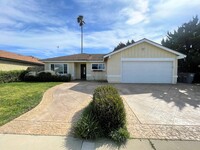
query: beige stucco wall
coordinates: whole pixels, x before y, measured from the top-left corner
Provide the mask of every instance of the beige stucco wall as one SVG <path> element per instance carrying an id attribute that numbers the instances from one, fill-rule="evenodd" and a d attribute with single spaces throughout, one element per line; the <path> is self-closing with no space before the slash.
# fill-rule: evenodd
<path id="1" fill-rule="evenodd" d="M 91 67 L 92 63 L 96 63 L 94 62 L 90 63 L 91 62 L 75 62 L 74 65 L 75 75 L 74 79 L 81 79 L 81 70 L 80 72 L 81 66 L 80 68 L 81 64 L 86 64 L 86 80 L 106 80 L 106 70 L 104 71 L 99 72 L 95 71 L 92 71 Z M 97 63 L 99 62 L 95 62 Z"/>
<path id="2" fill-rule="evenodd" d="M 107 80 L 106 73 L 107 75 L 106 70 L 106 69 L 102 71 L 93 71 L 92 68 L 92 64 L 95 63 L 95 62 L 91 63 L 87 63 L 87 80 Z M 106 65 L 105 63 L 105 68 L 107 68 Z"/>
<path id="3" fill-rule="evenodd" d="M 68 74 L 69 72 L 72 76 L 72 79 L 81 79 L 81 73 L 80 68 L 81 64 L 86 64 L 86 74 L 87 80 L 106 80 L 106 70 L 104 71 L 99 72 L 95 71 L 92 71 L 91 66 L 92 63 L 88 62 L 62 62 L 62 64 L 65 63 L 63 64 L 68 64 Z M 49 63 L 45 63 L 45 70 L 51 70 L 50 65 L 51 64 L 57 64 L 54 62 L 47 62 Z M 99 63 L 97 62 L 92 62 L 95 63 Z M 59 62 L 56 63 L 59 64 Z M 105 65 L 106 67 L 106 64 Z"/>
<path id="4" fill-rule="evenodd" d="M 174 54 L 161 49 L 148 43 L 144 42 L 129 48 L 113 55 L 107 60 L 107 76 L 108 82 L 115 82 L 117 83 L 121 81 L 121 58 L 174 58 L 174 79 L 176 83 L 177 77 L 177 56 Z"/>
<path id="5" fill-rule="evenodd" d="M 19 70 L 25 70 L 29 67 L 37 66 L 38 65 L 24 64 L 26 63 L 15 62 L 4 60 L 0 60 L 0 71 L 4 71 Z"/>

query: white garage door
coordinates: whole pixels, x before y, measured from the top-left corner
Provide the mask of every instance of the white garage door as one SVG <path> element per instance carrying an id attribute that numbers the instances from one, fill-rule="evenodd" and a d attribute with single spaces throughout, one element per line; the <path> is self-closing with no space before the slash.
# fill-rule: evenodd
<path id="1" fill-rule="evenodd" d="M 125 83 L 172 83 L 172 79 L 173 63 L 170 61 L 123 61 L 122 64 L 122 82 Z"/>

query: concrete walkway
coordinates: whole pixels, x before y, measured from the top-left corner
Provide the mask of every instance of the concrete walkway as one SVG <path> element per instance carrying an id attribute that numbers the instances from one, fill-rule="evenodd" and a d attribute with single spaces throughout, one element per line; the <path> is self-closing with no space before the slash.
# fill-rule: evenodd
<path id="1" fill-rule="evenodd" d="M 200 142 L 194 141 L 177 141 L 155 140 L 149 140 L 131 139 L 124 145 L 120 147 L 119 147 L 112 142 L 108 140 L 104 139 L 93 141 L 85 141 L 78 139 L 70 137 L 60 136 L 43 136 L 23 135 L 1 134 L 0 135 L 0 150 L 199 150 L 200 146 Z"/>

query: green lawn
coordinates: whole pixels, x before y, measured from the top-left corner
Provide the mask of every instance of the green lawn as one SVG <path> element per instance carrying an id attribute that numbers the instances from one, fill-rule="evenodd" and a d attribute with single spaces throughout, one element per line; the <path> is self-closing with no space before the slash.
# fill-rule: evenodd
<path id="1" fill-rule="evenodd" d="M 43 93 L 48 89 L 56 85 L 60 84 L 62 83 L 54 82 L 41 82 L 36 83 L 18 82 L 14 82 L 12 83 L 8 83 L 0 84 L 0 126 L 10 121 L 33 108 L 37 105 L 38 105 L 42 98 Z"/>

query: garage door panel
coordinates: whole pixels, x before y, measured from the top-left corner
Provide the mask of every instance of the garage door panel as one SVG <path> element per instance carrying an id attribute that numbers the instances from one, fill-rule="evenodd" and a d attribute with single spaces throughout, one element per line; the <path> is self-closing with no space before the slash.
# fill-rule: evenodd
<path id="1" fill-rule="evenodd" d="M 122 63 L 122 82 L 125 83 L 172 83 L 172 62 L 154 61 L 125 61 L 123 62 Z"/>

